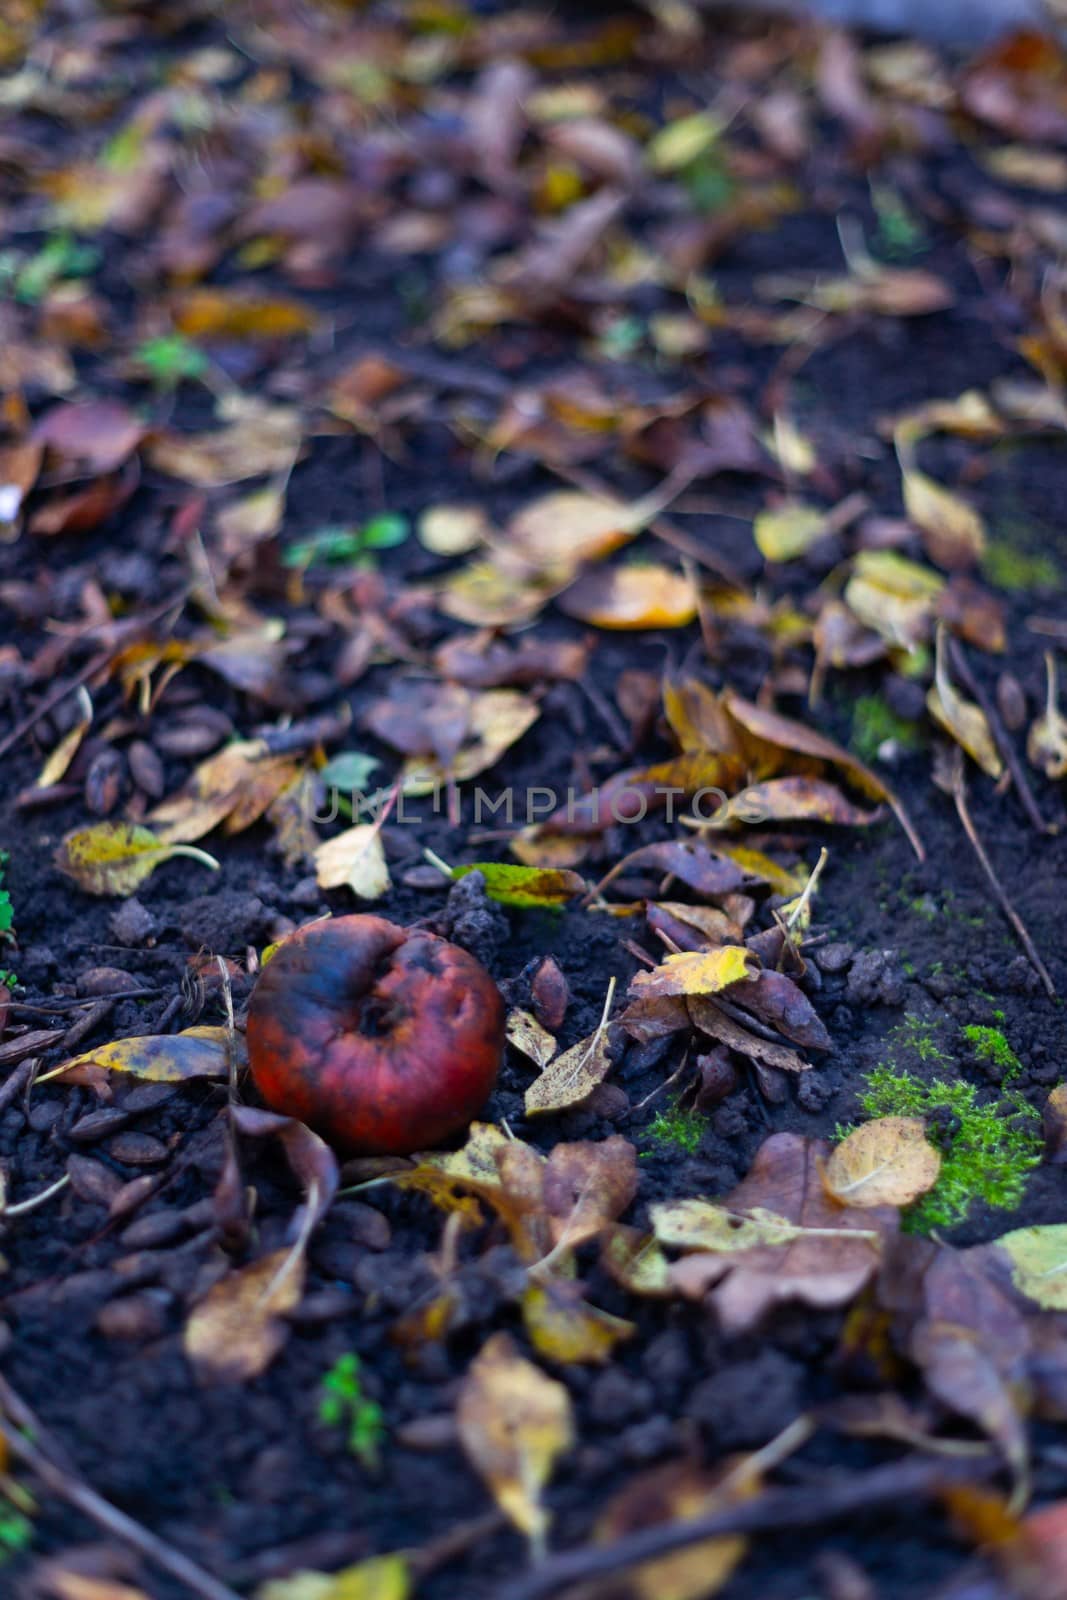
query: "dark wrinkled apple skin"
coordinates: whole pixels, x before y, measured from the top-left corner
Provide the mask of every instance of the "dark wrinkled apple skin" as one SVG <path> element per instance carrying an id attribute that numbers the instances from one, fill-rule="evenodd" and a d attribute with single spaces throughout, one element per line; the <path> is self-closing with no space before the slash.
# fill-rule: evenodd
<path id="1" fill-rule="evenodd" d="M 331 1143 L 354 1154 L 403 1154 L 433 1146 L 463 1128 L 482 1107 L 495 1081 L 503 1050 L 505 1009 L 497 987 L 482 965 L 465 950 L 432 934 L 406 930 L 374 915 L 356 915 L 316 923 L 288 938 L 263 970 L 250 1003 L 247 1028 L 248 1055 L 253 1079 L 268 1107 L 307 1123 Z"/>

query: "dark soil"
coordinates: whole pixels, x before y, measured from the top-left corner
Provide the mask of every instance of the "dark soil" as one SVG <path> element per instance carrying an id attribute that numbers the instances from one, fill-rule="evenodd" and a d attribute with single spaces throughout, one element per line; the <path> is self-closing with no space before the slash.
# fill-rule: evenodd
<path id="1" fill-rule="evenodd" d="M 491 1331 L 520 1326 L 508 1292 L 518 1264 L 503 1240 L 465 1239 L 461 1319 L 448 1340 L 401 1350 L 392 1334 L 398 1318 L 431 1294 L 443 1219 L 428 1201 L 383 1187 L 337 1201 L 312 1241 L 308 1290 L 287 1347 L 262 1378 L 243 1386 L 198 1387 L 180 1350 L 185 1307 L 217 1275 L 220 1257 L 211 1198 L 223 1162 L 224 1090 L 212 1085 L 119 1091 L 108 1118 L 90 1090 L 47 1084 L 0 1113 L 0 1151 L 14 1200 L 47 1186 L 78 1156 L 79 1181 L 52 1204 L 9 1225 L 4 1243 L 4 1372 L 96 1489 L 240 1591 L 298 1567 L 330 1569 L 380 1551 L 424 1547 L 487 1511 L 487 1493 L 458 1448 L 451 1412 L 466 1365 Z M 1063 1002 L 1047 998 L 993 900 L 949 802 L 931 783 L 928 734 L 891 773 L 928 850 L 922 865 L 893 821 L 832 837 L 812 933 L 843 951 L 834 974 L 813 972 L 810 994 L 833 1039 L 833 1053 L 780 1105 L 745 1080 L 713 1115 L 691 1155 L 647 1138 L 663 1096 L 639 1108 L 680 1064 L 680 1046 L 620 1046 L 608 1093 L 566 1116 L 525 1121 L 526 1062 L 510 1053 L 485 1115 L 535 1144 L 624 1133 L 640 1149 L 642 1182 L 633 1222 L 660 1196 L 723 1195 L 742 1178 L 767 1133 L 787 1129 L 825 1137 L 856 1117 L 863 1083 L 906 1018 L 931 1022 L 965 1075 L 996 1092 L 963 1050 L 960 1028 L 997 1018 L 1023 1065 L 1022 1090 L 1039 1107 L 1062 1072 Z M 188 983 L 191 958 L 204 951 L 238 960 L 319 911 L 350 912 L 353 900 L 278 862 L 267 827 L 206 841 L 221 871 L 170 861 L 128 903 L 83 895 L 52 868 L 55 844 L 87 819 L 81 787 L 41 810 L 19 803 L 71 717 L 69 701 L 20 740 L 4 763 L 0 824 L 18 938 L 10 959 L 32 1027 L 62 1026 L 83 974 L 116 967 L 146 996 L 115 1000 L 82 1044 L 223 1019 L 219 988 Z M 754 1338 L 726 1339 L 700 1305 L 636 1301 L 591 1269 L 595 1303 L 634 1320 L 639 1331 L 607 1367 L 560 1370 L 576 1406 L 579 1442 L 548 1488 L 558 1547 L 585 1541 L 605 1500 L 638 1469 L 693 1448 L 711 1460 L 765 1443 L 802 1411 L 848 1391 L 854 1381 L 838 1353 L 844 1314 L 784 1310 Z M 1020 313 L 993 264 L 976 273 L 964 198 L 987 182 L 964 149 L 937 146 L 897 160 L 894 176 L 921 200 L 930 247 L 921 264 L 954 286 L 956 306 L 931 317 L 869 320 L 815 353 L 801 372 L 799 419 L 817 441 L 851 441 L 839 492 L 861 485 L 881 513 L 899 515 L 899 473 L 876 424 L 886 413 L 1029 372 L 1016 348 Z M 509 454 L 486 476 L 446 422 L 445 385 L 391 454 L 353 436 L 312 436 L 291 480 L 283 539 L 375 514 L 477 500 L 498 520 L 556 480 L 530 457 Z M 825 1531 L 756 1540 L 723 1600 L 868 1594 L 887 1600 L 935 1593 L 974 1559 L 940 1512 L 908 1505 L 854 1521 L 833 1542 L 871 1584 L 851 1590 L 827 1563 Z M 132 609 L 158 603 L 182 576 L 166 527 L 184 492 L 150 468 L 119 515 L 87 534 L 4 546 L 7 576 L 24 586 L 61 574 L 58 602 L 70 622 L 86 582 Z M 571 908 L 559 913 L 499 911 L 468 938 L 511 1000 L 522 1003 L 533 958 L 553 954 L 571 986 L 564 1045 L 594 1028 L 612 974 L 622 990 L 639 967 L 622 940 L 645 941 L 644 923 Z M 598 633 L 588 682 L 549 688 L 541 720 L 483 781 L 486 787 L 584 786 L 587 760 L 614 742 L 600 711 L 624 669 L 693 661 L 697 627 L 667 633 Z M 451 268 L 440 253 L 398 261 L 362 243 L 308 300 L 335 320 L 335 339 L 308 347 L 301 383 L 344 368 L 363 350 L 428 352 L 422 322 Z M 731 241 L 714 272 L 723 299 L 744 302 L 761 272 L 841 268 L 834 219 L 844 210 L 874 227 L 869 185 L 828 126 L 799 213 Z M 1063 930 L 1067 833 L 1037 837 L 1016 797 L 973 776 L 974 820 L 1062 995 L 1067 989 Z M 1067 490 L 1067 454 L 1056 440 L 991 450 L 971 495 L 993 529 L 1028 526 L 1055 561 L 1067 563 L 1059 515 Z M 496 330 L 463 351 L 435 353 L 473 409 L 487 406 L 477 379 L 517 381 L 572 368 L 575 330 L 544 324 Z M 426 845 L 451 863 L 478 860 L 486 847 L 424 805 L 416 826 L 385 826 L 395 888 L 374 909 L 401 923 L 442 917 L 446 892 L 403 885 Z M 352 1349 L 389 1429 L 379 1474 L 367 1471 L 316 1417 L 321 1375 Z M 491 1597 L 524 1560 L 522 1539 L 501 1524 L 419 1583 L 424 1600 Z M 1061 592 L 1008 595 L 1007 657 L 969 655 L 987 689 L 1007 664 L 1036 710 L 1044 700 L 1043 641 L 1025 626 L 1032 611 L 1067 619 Z M 781 352 L 725 334 L 686 381 L 757 402 Z M 193 21 L 168 38 L 142 30 L 107 57 L 129 87 L 224 39 L 221 25 Z M 1062 1166 L 1035 1170 L 1022 1207 L 1009 1217 L 978 1202 L 950 1242 L 975 1244 L 1017 1225 L 1063 1220 Z M 3 1592 L 30 1597 L 37 1558 L 102 1538 L 92 1525 L 43 1494 L 32 1547 L 0 1575 Z M 275 713 L 191 666 L 159 700 L 153 727 L 206 700 L 246 736 Z M 258 1147 L 247 1155 L 260 1246 L 278 1245 L 298 1196 L 279 1154 Z M 808 1483 L 893 1458 L 896 1448 L 822 1433 L 780 1472 L 780 1482 Z M 339 698 L 313 636 L 293 669 L 304 706 L 361 712 L 397 669 L 377 666 Z M 106 236 L 94 290 L 121 322 L 142 296 L 143 241 Z M 772 662 L 765 637 L 739 626 L 704 680 L 755 695 Z M 761 571 L 746 522 L 707 513 L 679 517 L 689 535 L 754 579 Z M 847 744 L 855 698 L 883 678 L 835 673 L 816 716 L 799 699 L 782 707 Z M 50 169 L 73 160 L 84 130 L 29 110 L 13 128 Z M 0 595 L 3 637 L 27 662 L 44 643 L 55 595 L 36 624 Z M 389 577 L 421 582 L 446 566 L 412 542 L 378 558 Z M 1067 1459 L 1035 1438 L 1037 1499 L 1067 1495 Z M 807 592 L 834 563 L 828 552 L 773 576 L 776 592 Z M 50 685 L 12 681 L 0 714 L 2 739 Z M 161 1184 L 129 1217 L 108 1221 L 113 1193 L 148 1172 Z M 928 446 L 929 470 L 955 482 L 970 446 L 945 438 Z M 108 361 L 90 354 L 76 362 L 90 393 L 125 392 Z M 657 821 L 606 836 L 602 863 L 669 829 Z M 186 384 L 171 419 L 188 428 L 209 424 L 207 396 Z M 661 383 L 655 368 L 588 359 L 608 382 Z M 758 509 L 763 487 L 743 476 L 727 480 L 730 509 Z M 685 75 L 645 66 L 648 100 L 677 94 Z M 1036 799 L 1050 821 L 1064 820 L 1062 791 L 1034 774 Z M 616 748 L 597 772 L 668 753 L 654 732 L 632 758 Z M 550 610 L 540 626 L 546 636 L 578 638 L 587 630 Z M 795 830 L 791 844 L 810 865 L 827 832 Z M 197 762 L 163 752 L 168 795 Z M 184 1592 L 156 1571 L 137 1578 L 155 1600 Z M 274 593 L 267 608 L 299 627 L 300 608 Z M 117 687 L 95 705 L 100 723 L 121 710 Z M 935 1070 L 904 1048 L 899 1060 L 920 1075 Z M 70 28 L 59 8 L 49 25 L 61 42 Z M 703 44 L 710 72 L 727 39 Z M 622 487 L 646 485 L 620 461 Z M 434 639 L 451 626 L 427 612 Z M 234 981 L 239 1013 L 251 983 Z"/>

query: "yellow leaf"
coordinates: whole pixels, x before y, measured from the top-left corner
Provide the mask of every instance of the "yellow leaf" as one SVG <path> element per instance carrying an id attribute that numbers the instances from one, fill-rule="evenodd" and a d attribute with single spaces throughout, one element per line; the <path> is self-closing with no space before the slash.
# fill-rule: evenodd
<path id="1" fill-rule="evenodd" d="M 998 1238 L 994 1243 L 1006 1251 L 1012 1260 L 1014 1283 L 1019 1290 L 1046 1309 L 1067 1310 L 1067 1224 L 1046 1224 L 1018 1229 Z"/>
<path id="2" fill-rule="evenodd" d="M 460 1392 L 456 1413 L 460 1440 L 472 1464 L 486 1482 L 501 1509 L 529 1539 L 536 1555 L 544 1552 L 549 1519 L 540 1497 L 559 1457 L 573 1446 L 574 1439 L 573 1416 L 567 1389 L 520 1356 L 510 1336 L 500 1332 L 488 1340 L 472 1364 Z"/>
<path id="3" fill-rule="evenodd" d="M 570 570 L 552 580 L 534 583 L 525 573 L 513 571 L 496 559 L 472 563 L 447 578 L 441 588 L 438 601 L 439 609 L 452 619 L 480 627 L 509 627 L 531 620 L 570 579 Z"/>
<path id="4" fill-rule="evenodd" d="M 925 474 L 912 467 L 903 470 L 903 493 L 906 512 L 922 533 L 925 552 L 940 566 L 950 571 L 966 569 L 975 565 L 986 548 L 986 535 L 983 520 L 975 510 Z"/>
<path id="5" fill-rule="evenodd" d="M 52 1069 L 46 1076 L 59 1077 L 80 1068 L 94 1067 L 102 1070 L 123 1072 L 152 1081 L 181 1082 L 200 1077 L 225 1077 L 229 1070 L 228 1033 L 225 1027 L 202 1024 L 173 1035 L 127 1037 L 89 1050 Z"/>
<path id="6" fill-rule="evenodd" d="M 862 1208 L 884 1205 L 904 1206 L 928 1192 L 936 1182 L 941 1168 L 941 1153 L 925 1138 L 925 1126 L 921 1119 L 891 1116 L 870 1121 L 854 1129 L 833 1151 L 824 1169 L 824 1181 L 829 1193 L 843 1205 Z"/>
<path id="7" fill-rule="evenodd" d="M 608 1030 L 602 1026 L 591 1035 L 573 1046 L 551 1061 L 526 1090 L 524 1103 L 527 1116 L 559 1111 L 582 1103 L 606 1077 L 612 1064 L 608 1054 Z"/>
<path id="8" fill-rule="evenodd" d="M 634 1324 L 590 1305 L 583 1299 L 581 1286 L 572 1280 L 549 1280 L 543 1283 L 531 1281 L 522 1295 L 522 1311 L 524 1326 L 537 1353 L 559 1364 L 602 1364 L 610 1358 L 619 1343 L 631 1337 L 635 1330 Z"/>
<path id="9" fill-rule="evenodd" d="M 272 1252 L 248 1266 L 232 1272 L 215 1285 L 191 1313 L 183 1335 L 184 1352 L 202 1382 L 244 1382 L 261 1375 L 285 1343 L 289 1331 L 283 1315 L 298 1305 L 304 1285 L 305 1265 L 303 1250 L 284 1248 Z"/>
<path id="10" fill-rule="evenodd" d="M 556 1053 L 557 1041 L 529 1012 L 515 1007 L 508 1015 L 506 1025 L 506 1038 L 511 1045 L 539 1067 L 544 1068 Z"/>
<path id="11" fill-rule="evenodd" d="M 204 852 L 187 845 L 169 843 L 145 827 L 133 824 L 104 822 L 66 834 L 55 854 L 55 866 L 87 893 L 103 896 L 128 896 L 160 865 L 175 856 L 187 856 L 214 870 L 219 870 L 217 862 Z"/>
<path id="12" fill-rule="evenodd" d="M 694 584 L 690 579 L 660 564 L 644 562 L 583 574 L 558 600 L 559 608 L 568 615 L 590 624 L 607 629 L 631 629 L 685 626 L 694 619 L 697 609 L 697 597 Z"/>
<path id="13" fill-rule="evenodd" d="M 962 697 L 951 682 L 947 670 L 944 626 L 939 624 L 936 638 L 935 679 L 927 693 L 927 707 L 935 721 L 962 747 L 989 776 L 998 779 L 1003 770 L 1003 763 L 996 746 L 989 723 L 980 707 Z"/>
<path id="14" fill-rule="evenodd" d="M 419 518 L 416 531 L 419 542 L 433 554 L 443 557 L 456 556 L 468 553 L 486 541 L 491 531 L 485 512 L 478 506 L 442 505 L 429 508 Z"/>
<path id="15" fill-rule="evenodd" d="M 222 339 L 232 341 L 285 338 L 310 332 L 315 326 L 316 318 L 310 308 L 295 300 L 230 292 L 216 288 L 197 288 L 182 294 L 174 308 L 174 323 L 179 332 L 193 340 Z"/>
<path id="16" fill-rule="evenodd" d="M 317 883 L 323 889 L 347 887 L 362 900 L 372 901 L 387 893 L 390 887 L 390 878 L 381 838 L 381 829 L 376 823 L 359 824 L 324 842 L 314 852 Z"/>
<path id="17" fill-rule="evenodd" d="M 398 1552 L 373 1558 L 333 1573 L 299 1571 L 285 1578 L 268 1581 L 255 1591 L 255 1600 L 407 1600 L 413 1591 L 410 1567 L 406 1557 Z"/>
<path id="18" fill-rule="evenodd" d="M 766 510 L 757 515 L 754 525 L 754 537 L 758 548 L 766 560 L 774 562 L 788 562 L 802 555 L 826 533 L 826 514 L 818 508 L 800 503 L 793 503 L 773 510 Z"/>
<path id="19" fill-rule="evenodd" d="M 631 986 L 631 993 L 641 997 L 672 995 L 700 995 L 714 993 L 755 976 L 756 961 L 748 950 L 738 945 L 724 945 L 710 951 L 669 954 L 659 968 L 650 972 L 637 974 Z"/>
<path id="20" fill-rule="evenodd" d="M 844 593 L 845 603 L 863 625 L 873 630 L 890 645 L 910 652 L 930 637 L 936 602 L 945 587 L 945 580 L 929 568 L 891 551 L 860 551 L 854 559 L 852 573 Z"/>
<path id="21" fill-rule="evenodd" d="M 713 112 L 705 111 L 689 115 L 669 123 L 654 136 L 646 150 L 647 161 L 655 172 L 664 174 L 678 171 L 690 165 L 709 150 L 723 131 L 723 123 Z"/>
<path id="22" fill-rule="evenodd" d="M 92 703 L 85 686 L 80 686 L 76 696 L 79 709 L 79 719 L 60 740 L 45 762 L 36 781 L 36 788 L 47 788 L 61 781 L 92 722 L 93 712 Z"/>

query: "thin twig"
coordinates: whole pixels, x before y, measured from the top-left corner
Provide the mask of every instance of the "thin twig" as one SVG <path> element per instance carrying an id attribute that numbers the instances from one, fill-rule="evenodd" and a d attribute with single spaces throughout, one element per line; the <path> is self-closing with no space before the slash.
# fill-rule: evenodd
<path id="1" fill-rule="evenodd" d="M 1003 913 L 1015 932 L 1032 966 L 1037 973 L 1049 997 L 1055 999 L 1057 991 L 1052 979 L 1024 923 L 1008 897 L 978 834 L 967 804 L 963 759 L 960 751 L 952 769 L 951 791 L 961 823 L 987 878 L 991 889 Z"/>
<path id="2" fill-rule="evenodd" d="M 1044 835 L 1053 831 L 1042 815 L 1017 752 L 992 701 L 975 676 L 959 641 L 952 637 L 949 646 L 953 668 L 964 687 L 981 709 L 989 725 L 995 745 L 1009 772 L 1021 803 L 1033 827 Z"/>
<path id="3" fill-rule="evenodd" d="M 705 1540 L 731 1535 L 801 1530 L 912 1499 L 937 1496 L 945 1487 L 987 1477 L 996 1465 L 991 1456 L 984 1461 L 909 1460 L 850 1475 L 819 1487 L 768 1491 L 756 1499 L 744 1501 L 695 1518 L 642 1528 L 609 1544 L 587 1546 L 552 1557 L 497 1591 L 496 1600 L 549 1600 L 573 1584 L 614 1574 Z"/>
<path id="4" fill-rule="evenodd" d="M 51 1438 L 36 1415 L 0 1375 L 0 1404 L 8 1420 L 0 1420 L 0 1432 L 12 1456 L 30 1468 L 47 1488 L 186 1587 L 201 1600 L 239 1600 L 236 1592 L 99 1495 L 70 1465 L 65 1453 Z"/>

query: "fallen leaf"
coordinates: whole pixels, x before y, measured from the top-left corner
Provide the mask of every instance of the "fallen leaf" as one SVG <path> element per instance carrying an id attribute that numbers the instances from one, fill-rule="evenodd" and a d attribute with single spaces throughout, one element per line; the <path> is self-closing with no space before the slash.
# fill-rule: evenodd
<path id="1" fill-rule="evenodd" d="M 543 1282 L 531 1280 L 524 1291 L 521 1304 L 524 1327 L 537 1354 L 561 1365 L 606 1363 L 612 1356 L 618 1344 L 633 1336 L 636 1330 L 634 1324 L 587 1303 L 581 1285 L 572 1280 L 550 1278 Z"/>
<path id="2" fill-rule="evenodd" d="M 319 845 L 314 853 L 316 880 L 322 889 L 348 887 L 360 900 L 371 901 L 381 898 L 390 889 L 390 877 L 382 843 L 381 829 L 375 822 L 354 826 Z"/>
<path id="3" fill-rule="evenodd" d="M 159 433 L 146 448 L 150 460 L 160 471 L 198 487 L 215 488 L 254 477 L 287 472 L 296 460 L 304 435 L 299 411 L 292 407 L 274 405 L 249 397 L 241 397 L 240 404 L 230 406 L 231 421 L 223 413 L 223 425 L 199 434 Z"/>
<path id="4" fill-rule="evenodd" d="M 225 822 L 227 834 L 239 833 L 261 818 L 301 771 L 291 757 L 272 757 L 264 740 L 236 740 L 200 763 L 183 789 L 156 807 L 149 817 L 161 840 L 172 842 L 196 840 Z"/>
<path id="5" fill-rule="evenodd" d="M 850 803 L 834 785 L 816 778 L 796 777 L 775 779 L 752 785 L 729 799 L 719 819 L 726 824 L 757 825 L 771 821 L 810 821 L 842 826 L 866 826 L 878 820 L 881 813 L 877 810 L 867 811 Z"/>
<path id="6" fill-rule="evenodd" d="M 528 1539 L 535 1554 L 544 1552 L 550 1517 L 540 1497 L 557 1461 L 574 1443 L 573 1415 L 567 1389 L 520 1356 L 510 1336 L 500 1332 L 489 1339 L 471 1365 L 460 1390 L 456 1412 L 460 1440 L 470 1461 L 489 1487 L 498 1505 Z"/>
<path id="7" fill-rule="evenodd" d="M 1029 730 L 1027 740 L 1027 756 L 1032 765 L 1044 772 L 1049 779 L 1058 780 L 1067 775 L 1067 722 L 1058 706 L 1058 669 L 1055 655 L 1050 651 L 1045 654 L 1047 693 L 1045 710 L 1035 718 Z"/>
<path id="8" fill-rule="evenodd" d="M 459 784 L 479 775 L 490 767 L 528 731 L 540 717 L 540 707 L 531 699 L 517 690 L 497 689 L 474 695 L 470 704 L 468 725 L 462 746 L 449 766 L 412 757 L 405 765 L 402 777 L 403 793 L 416 797 L 432 793 L 450 779 Z"/>
<path id="9" fill-rule="evenodd" d="M 683 1293 L 697 1299 L 709 1295 L 725 1332 L 747 1332 L 774 1304 L 795 1299 L 816 1307 L 843 1306 L 856 1296 L 878 1267 L 880 1242 L 898 1228 L 898 1212 L 887 1206 L 860 1216 L 838 1206 L 825 1194 L 819 1170 L 829 1151 L 825 1143 L 782 1132 L 762 1143 L 747 1177 L 722 1203 L 690 1200 L 652 1206 L 653 1231 L 661 1243 L 690 1252 L 671 1266 L 672 1283 Z"/>
<path id="10" fill-rule="evenodd" d="M 43 415 L 34 428 L 33 438 L 65 461 L 93 475 L 110 473 L 123 464 L 140 444 L 147 431 L 140 419 L 117 401 L 101 400 L 65 403 L 53 407 Z"/>
<path id="11" fill-rule="evenodd" d="M 573 871 L 520 866 L 507 863 L 473 863 L 452 869 L 452 879 L 459 880 L 475 870 L 484 876 L 486 896 L 500 904 L 523 908 L 534 907 L 560 907 L 586 889 L 585 879 Z"/>
<path id="12" fill-rule="evenodd" d="M 524 1105 L 527 1116 L 556 1112 L 581 1104 L 606 1077 L 611 1068 L 608 1031 L 602 1024 L 596 1031 L 549 1062 L 525 1092 Z"/>
<path id="13" fill-rule="evenodd" d="M 558 1041 L 529 1012 L 515 1007 L 508 1015 L 505 1030 L 507 1041 L 522 1054 L 541 1068 L 546 1067 L 556 1053 Z"/>
<path id="14" fill-rule="evenodd" d="M 948 675 L 944 625 L 939 623 L 936 638 L 935 678 L 927 694 L 927 706 L 933 718 L 975 761 L 990 777 L 999 778 L 1004 768 L 987 719 L 980 707 L 962 697 L 955 688 Z"/>
<path id="15" fill-rule="evenodd" d="M 1013 1282 L 1020 1291 L 1046 1309 L 1067 1310 L 1067 1224 L 1046 1224 L 1017 1229 L 999 1237 L 994 1243 L 1011 1257 Z"/>
<path id="16" fill-rule="evenodd" d="M 230 1072 L 229 1037 L 226 1027 L 205 1025 L 193 1027 L 172 1035 L 127 1037 L 83 1052 L 49 1071 L 48 1077 L 66 1077 L 73 1082 L 79 1081 L 79 1068 L 121 1072 L 152 1081 L 178 1083 L 198 1078 L 226 1078 Z"/>
<path id="17" fill-rule="evenodd" d="M 375 1557 L 332 1573 L 298 1571 L 284 1578 L 271 1580 L 259 1586 L 255 1592 L 255 1600 L 408 1600 L 413 1592 L 413 1579 L 408 1559 L 405 1554 L 395 1553 Z"/>
<path id="18" fill-rule="evenodd" d="M 844 590 L 844 602 L 860 623 L 880 636 L 890 646 L 912 652 L 929 639 L 932 632 L 937 602 L 945 587 L 945 580 L 940 575 L 892 550 L 860 550 L 854 559 L 851 574 Z"/>
<path id="19" fill-rule="evenodd" d="M 557 598 L 557 606 L 567 615 L 604 629 L 635 629 L 684 627 L 694 619 L 698 607 L 694 582 L 664 566 L 645 562 L 585 573 Z"/>
<path id="20" fill-rule="evenodd" d="M 303 1251 L 290 1248 L 275 1250 L 248 1266 L 229 1273 L 193 1308 L 183 1334 L 183 1349 L 200 1382 L 237 1383 L 249 1381 L 264 1372 L 286 1342 L 290 1328 L 284 1316 L 298 1305 L 303 1291 L 305 1268 Z"/>
<path id="21" fill-rule="evenodd" d="M 757 548 L 767 561 L 780 563 L 794 560 L 806 553 L 827 531 L 826 513 L 814 506 L 794 502 L 772 510 L 765 510 L 756 516 L 753 532 Z"/>
<path id="22" fill-rule="evenodd" d="M 985 550 L 987 542 L 984 521 L 974 509 L 916 468 L 903 468 L 903 495 L 907 515 L 921 531 L 926 554 L 939 566 L 950 571 L 966 570 L 976 565 Z"/>
<path id="23" fill-rule="evenodd" d="M 719 1009 L 712 1000 L 702 996 L 692 996 L 687 1002 L 689 1015 L 694 1025 L 702 1032 L 724 1044 L 731 1050 L 765 1066 L 788 1072 L 801 1072 L 810 1070 L 809 1064 L 796 1052 L 749 1030 Z"/>
<path id="24" fill-rule="evenodd" d="M 752 1498 L 760 1489 L 759 1473 L 742 1459 L 729 1458 L 711 1473 L 689 1460 L 668 1461 L 639 1474 L 615 1494 L 595 1525 L 595 1542 L 609 1545 L 625 1535 L 665 1524 L 675 1524 L 723 1510 Z M 627 1600 L 710 1600 L 729 1580 L 743 1558 L 748 1545 L 747 1537 L 735 1535 L 697 1541 L 668 1555 L 638 1563 L 627 1570 Z M 611 1600 L 618 1592 L 617 1583 L 610 1579 L 582 1586 L 582 1600 Z"/>
<path id="25" fill-rule="evenodd" d="M 941 1168 L 941 1153 L 925 1138 L 925 1126 L 921 1119 L 896 1116 L 873 1119 L 857 1127 L 833 1150 L 824 1172 L 824 1181 L 831 1196 L 843 1205 L 862 1208 L 885 1205 L 905 1206 L 930 1190 L 936 1182 Z"/>
<path id="26" fill-rule="evenodd" d="M 711 951 L 668 954 L 660 966 L 653 971 L 638 973 L 632 981 L 630 993 L 637 998 L 672 996 L 708 995 L 753 978 L 757 970 L 754 958 L 744 946 L 725 945 Z"/>
<path id="27" fill-rule="evenodd" d="M 316 317 L 309 307 L 296 300 L 268 297 L 245 291 L 230 291 L 215 287 L 199 287 L 181 293 L 172 304 L 172 315 L 175 327 L 184 337 L 199 341 L 235 341 L 284 339 L 311 332 L 316 324 Z"/>
<path id="28" fill-rule="evenodd" d="M 129 896 L 164 862 L 178 856 L 186 856 L 217 872 L 219 864 L 204 852 L 185 844 L 167 842 L 145 827 L 133 824 L 104 822 L 66 834 L 55 854 L 55 866 L 87 893 L 103 896 Z"/>
<path id="29" fill-rule="evenodd" d="M 421 514 L 416 527 L 417 538 L 424 548 L 441 557 L 448 557 L 466 554 L 488 541 L 492 531 L 484 510 L 478 506 L 440 505 L 428 509 Z"/>

